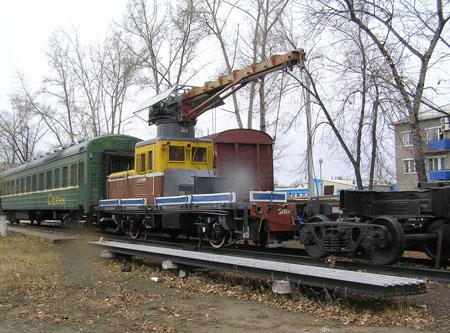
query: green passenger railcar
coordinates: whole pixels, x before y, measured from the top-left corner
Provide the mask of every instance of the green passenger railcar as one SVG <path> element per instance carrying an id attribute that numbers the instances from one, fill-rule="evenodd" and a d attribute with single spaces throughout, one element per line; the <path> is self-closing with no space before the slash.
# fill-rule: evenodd
<path id="1" fill-rule="evenodd" d="M 122 171 L 133 168 L 135 144 L 141 140 L 135 137 L 124 135 L 105 135 L 72 146 L 0 173 L 0 208 L 10 222 L 17 222 L 21 219 L 39 223 L 43 220 L 58 219 L 70 224 L 74 220 L 89 220 L 93 213 L 93 207 L 97 206 L 100 199 L 106 198 L 106 176 L 113 172 Z"/>

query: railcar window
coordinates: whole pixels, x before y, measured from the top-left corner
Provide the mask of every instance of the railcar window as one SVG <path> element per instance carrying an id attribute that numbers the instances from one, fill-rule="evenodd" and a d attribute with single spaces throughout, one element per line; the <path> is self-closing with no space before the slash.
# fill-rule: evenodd
<path id="1" fill-rule="evenodd" d="M 182 146 L 170 146 L 169 149 L 169 161 L 183 161 L 185 160 L 184 147 Z"/>
<path id="2" fill-rule="evenodd" d="M 26 192 L 31 192 L 31 176 L 27 176 L 26 179 Z"/>
<path id="3" fill-rule="evenodd" d="M 153 152 L 152 150 L 148 152 L 147 151 L 148 168 L 146 168 L 150 171 L 154 170 L 153 169 Z"/>
<path id="4" fill-rule="evenodd" d="M 21 180 L 17 179 L 15 181 L 15 194 L 19 194 L 20 192 L 20 181 Z"/>
<path id="5" fill-rule="evenodd" d="M 77 185 L 78 177 L 78 165 L 76 164 L 72 164 L 71 167 L 71 171 L 70 184 L 71 186 L 75 186 Z"/>
<path id="6" fill-rule="evenodd" d="M 145 154 L 139 154 L 138 157 L 138 169 L 139 167 L 138 171 L 141 172 L 145 172 L 146 169 L 145 164 Z"/>
<path id="7" fill-rule="evenodd" d="M 81 185 L 79 186 L 84 185 L 84 163 L 82 160 L 79 164 L 78 171 L 78 184 Z"/>
<path id="8" fill-rule="evenodd" d="M 45 175 L 44 173 L 40 173 L 38 176 L 38 190 L 43 190 L 44 188 L 45 179 Z"/>
<path id="9" fill-rule="evenodd" d="M 134 158 L 132 157 L 111 157 L 109 174 L 110 173 L 111 173 L 123 171 L 130 170 L 134 169 Z"/>
<path id="10" fill-rule="evenodd" d="M 25 193 L 25 178 L 21 178 L 20 181 L 20 193 Z"/>
<path id="11" fill-rule="evenodd" d="M 68 185 L 68 166 L 66 166 L 62 168 L 62 187 L 67 187 Z"/>
<path id="12" fill-rule="evenodd" d="M 53 172 L 54 171 L 50 170 L 46 172 L 46 189 L 52 189 L 53 187 L 52 188 L 53 182 Z"/>
<path id="13" fill-rule="evenodd" d="M 33 192 L 37 191 L 37 174 L 33 174 L 35 175 L 32 175 L 32 190 Z"/>
<path id="14" fill-rule="evenodd" d="M 54 183 L 53 181 L 54 188 L 59 188 L 60 186 L 60 169 L 55 169 L 54 172 Z"/>
<path id="15" fill-rule="evenodd" d="M 192 152 L 192 161 L 195 162 L 207 162 L 207 149 L 202 147 L 193 147 Z"/>

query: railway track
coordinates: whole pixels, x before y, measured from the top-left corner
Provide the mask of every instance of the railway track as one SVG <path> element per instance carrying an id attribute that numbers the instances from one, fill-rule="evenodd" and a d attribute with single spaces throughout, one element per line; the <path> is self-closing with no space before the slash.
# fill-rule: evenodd
<path id="1" fill-rule="evenodd" d="M 69 230 L 56 225 L 50 225 L 32 226 L 25 224 L 21 224 L 13 227 L 37 229 L 44 232 L 53 232 L 74 233 L 83 236 L 102 237 L 108 240 L 126 243 L 144 245 L 151 245 L 173 249 L 194 250 L 201 252 L 213 254 L 223 254 L 233 256 L 263 260 L 269 260 L 283 263 L 305 265 L 320 267 L 333 268 L 344 270 L 356 271 L 418 278 L 447 283 L 450 282 L 450 271 L 445 269 L 438 270 L 436 269 L 394 265 L 377 265 L 348 259 L 342 260 L 339 258 L 323 258 L 319 259 L 300 255 L 292 254 L 292 249 L 288 248 L 268 249 L 256 249 L 239 245 L 216 249 L 208 247 L 203 247 L 199 251 L 197 239 L 188 241 L 180 239 L 173 241 L 167 241 L 168 237 L 160 236 L 153 236 L 148 240 L 135 239 L 103 232 L 92 232 L 91 230 L 84 232 Z"/>

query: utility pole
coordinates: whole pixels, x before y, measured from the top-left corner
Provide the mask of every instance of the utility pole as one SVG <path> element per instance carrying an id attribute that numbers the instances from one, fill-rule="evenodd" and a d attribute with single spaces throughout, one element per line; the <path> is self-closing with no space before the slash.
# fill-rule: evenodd
<path id="1" fill-rule="evenodd" d="M 307 134 L 307 165 L 308 187 L 308 196 L 309 198 L 313 197 L 314 186 L 312 180 L 313 182 L 313 165 L 312 146 L 312 142 L 311 119 L 311 112 L 310 87 L 310 80 L 308 76 L 306 76 L 305 86 L 306 86 L 305 96 L 306 98 L 306 112 Z"/>
<path id="2" fill-rule="evenodd" d="M 323 190 L 323 185 L 322 170 L 322 166 L 323 160 L 321 157 L 319 160 L 319 166 L 320 170 L 319 168 L 320 186 L 319 195 L 324 195 Z"/>

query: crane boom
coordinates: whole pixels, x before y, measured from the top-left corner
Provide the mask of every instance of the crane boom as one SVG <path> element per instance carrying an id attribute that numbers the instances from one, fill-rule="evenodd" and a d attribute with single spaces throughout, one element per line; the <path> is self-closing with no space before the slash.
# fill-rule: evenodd
<path id="1" fill-rule="evenodd" d="M 274 55 L 264 62 L 255 63 L 243 69 L 233 70 L 230 74 L 222 75 L 215 81 L 206 81 L 203 86 L 197 87 L 178 86 L 170 88 L 169 90 L 148 100 L 139 110 L 149 109 L 149 124 L 154 124 L 159 125 L 169 123 L 175 123 L 181 126 L 192 127 L 194 126 L 198 117 L 206 111 L 213 108 L 224 104 L 223 100 L 243 87 L 250 82 L 260 79 L 273 72 L 287 69 L 292 70 L 294 65 L 304 66 L 305 54 L 304 49 L 298 49 L 281 55 Z"/>

